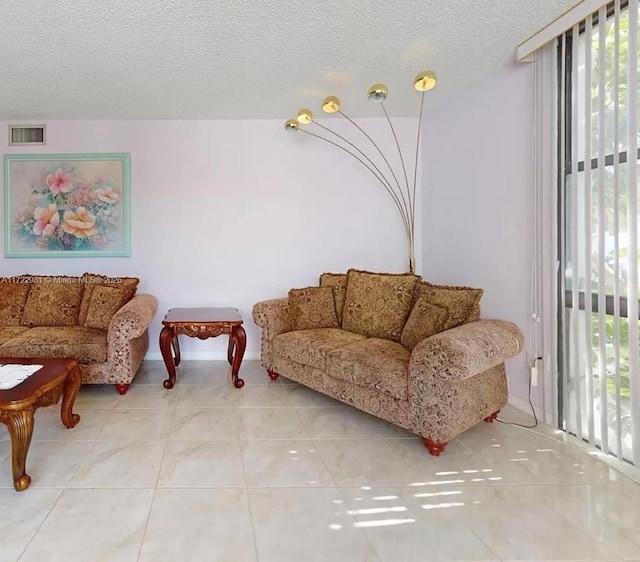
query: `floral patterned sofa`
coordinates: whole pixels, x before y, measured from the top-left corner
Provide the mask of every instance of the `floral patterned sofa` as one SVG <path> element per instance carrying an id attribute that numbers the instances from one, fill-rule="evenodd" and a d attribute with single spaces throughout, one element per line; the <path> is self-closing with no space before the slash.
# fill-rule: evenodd
<path id="1" fill-rule="evenodd" d="M 97 274 L 86 273 L 80 277 L 23 275 L 10 278 L 0 278 L 0 357 L 32 358 L 69 357 L 77 360 L 83 373 L 83 383 L 112 383 L 121 395 L 126 392 L 141 364 L 148 347 L 148 327 L 157 311 L 157 302 L 154 296 L 146 294 L 135 295 L 139 279 L 130 277 L 112 278 Z"/>
<path id="2" fill-rule="evenodd" d="M 261 361 L 273 381 L 281 374 L 295 381 L 418 434 L 432 455 L 438 456 L 451 439 L 483 420 L 492 421 L 507 401 L 508 389 L 504 361 L 520 352 L 524 342 L 522 334 L 513 323 L 499 320 L 481 320 L 479 304 L 483 291 L 479 289 L 432 285 L 411 274 L 384 274 L 350 270 L 345 274 L 322 274 L 319 286 L 290 290 L 289 297 L 259 302 L 253 307 L 253 320 L 262 328 Z"/>

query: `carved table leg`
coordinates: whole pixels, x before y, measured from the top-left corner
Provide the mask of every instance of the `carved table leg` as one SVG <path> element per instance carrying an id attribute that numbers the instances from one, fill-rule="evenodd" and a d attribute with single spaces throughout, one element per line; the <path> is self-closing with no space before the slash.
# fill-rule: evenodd
<path id="1" fill-rule="evenodd" d="M 232 365 L 233 363 L 233 354 L 235 345 L 233 337 L 230 335 L 228 344 L 227 357 L 229 364 Z"/>
<path id="2" fill-rule="evenodd" d="M 439 456 L 444 450 L 446 446 L 446 442 L 442 443 L 434 441 L 428 438 L 423 438 L 423 441 L 428 450 L 431 455 L 435 456 Z"/>
<path id="3" fill-rule="evenodd" d="M 233 357 L 232 368 L 232 380 L 235 387 L 240 388 L 244 386 L 244 379 L 238 378 L 238 374 L 245 351 L 246 345 L 246 333 L 244 329 L 241 325 L 233 327 L 229 338 L 233 341 L 233 345 L 235 348 L 235 353 Z"/>
<path id="4" fill-rule="evenodd" d="M 173 357 L 171 352 L 172 342 L 176 337 L 173 328 L 165 326 L 162 330 L 159 337 L 159 344 L 162 355 L 169 377 L 168 379 L 164 380 L 163 385 L 166 389 L 170 389 L 174 387 L 176 376 L 176 371 Z"/>
<path id="5" fill-rule="evenodd" d="M 173 349 L 174 355 L 174 365 L 177 366 L 180 364 L 181 359 L 179 342 L 178 337 L 179 336 L 175 335 L 171 343 Z"/>
<path id="6" fill-rule="evenodd" d="M 27 489 L 31 482 L 31 478 L 26 472 L 26 459 L 33 432 L 34 414 L 34 410 L 30 407 L 26 409 L 6 412 L 6 423 L 11 440 L 12 452 L 12 465 L 14 485 L 15 490 L 19 492 Z"/>
<path id="7" fill-rule="evenodd" d="M 500 411 L 501 410 L 498 410 L 487 417 L 482 420 L 488 423 L 493 423 L 494 421 L 497 417 Z"/>
<path id="8" fill-rule="evenodd" d="M 68 428 L 74 428 L 80 420 L 80 416 L 73 413 L 73 406 L 82 382 L 82 374 L 80 368 L 76 365 L 68 374 L 64 384 L 64 391 L 61 412 L 61 417 L 62 423 Z"/>

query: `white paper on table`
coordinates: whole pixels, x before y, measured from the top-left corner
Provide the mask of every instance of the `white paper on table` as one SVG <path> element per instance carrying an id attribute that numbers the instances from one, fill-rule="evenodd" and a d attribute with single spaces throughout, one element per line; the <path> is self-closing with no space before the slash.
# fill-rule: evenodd
<path id="1" fill-rule="evenodd" d="M 25 380 L 43 367 L 42 365 L 37 365 L 9 364 L 0 365 L 0 390 L 5 390 L 13 388 Z"/>

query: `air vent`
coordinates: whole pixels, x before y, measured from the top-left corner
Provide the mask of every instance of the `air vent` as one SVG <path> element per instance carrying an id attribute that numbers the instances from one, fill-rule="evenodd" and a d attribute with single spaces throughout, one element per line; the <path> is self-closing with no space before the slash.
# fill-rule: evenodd
<path id="1" fill-rule="evenodd" d="M 45 125 L 30 126 L 10 125 L 9 128 L 9 146 L 24 145 L 45 145 Z"/>

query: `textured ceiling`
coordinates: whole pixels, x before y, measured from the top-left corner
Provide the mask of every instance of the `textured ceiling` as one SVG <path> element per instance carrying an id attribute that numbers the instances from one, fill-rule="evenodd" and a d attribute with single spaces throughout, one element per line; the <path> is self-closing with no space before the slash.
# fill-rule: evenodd
<path id="1" fill-rule="evenodd" d="M 301 105 L 317 109 L 323 96 L 334 93 L 342 99 L 344 111 L 353 116 L 378 116 L 380 108 L 366 101 L 366 89 L 373 82 L 385 82 L 390 87 L 388 109 L 392 115 L 416 115 L 417 95 L 411 87 L 415 73 L 430 68 L 438 73 L 438 87 L 427 95 L 426 107 L 431 107 L 500 69 L 514 59 L 516 45 L 579 2 L 574 0 L 384 0 L 0 0 L 0 119 L 87 119 L 226 118 L 285 118 L 293 115 Z"/>

